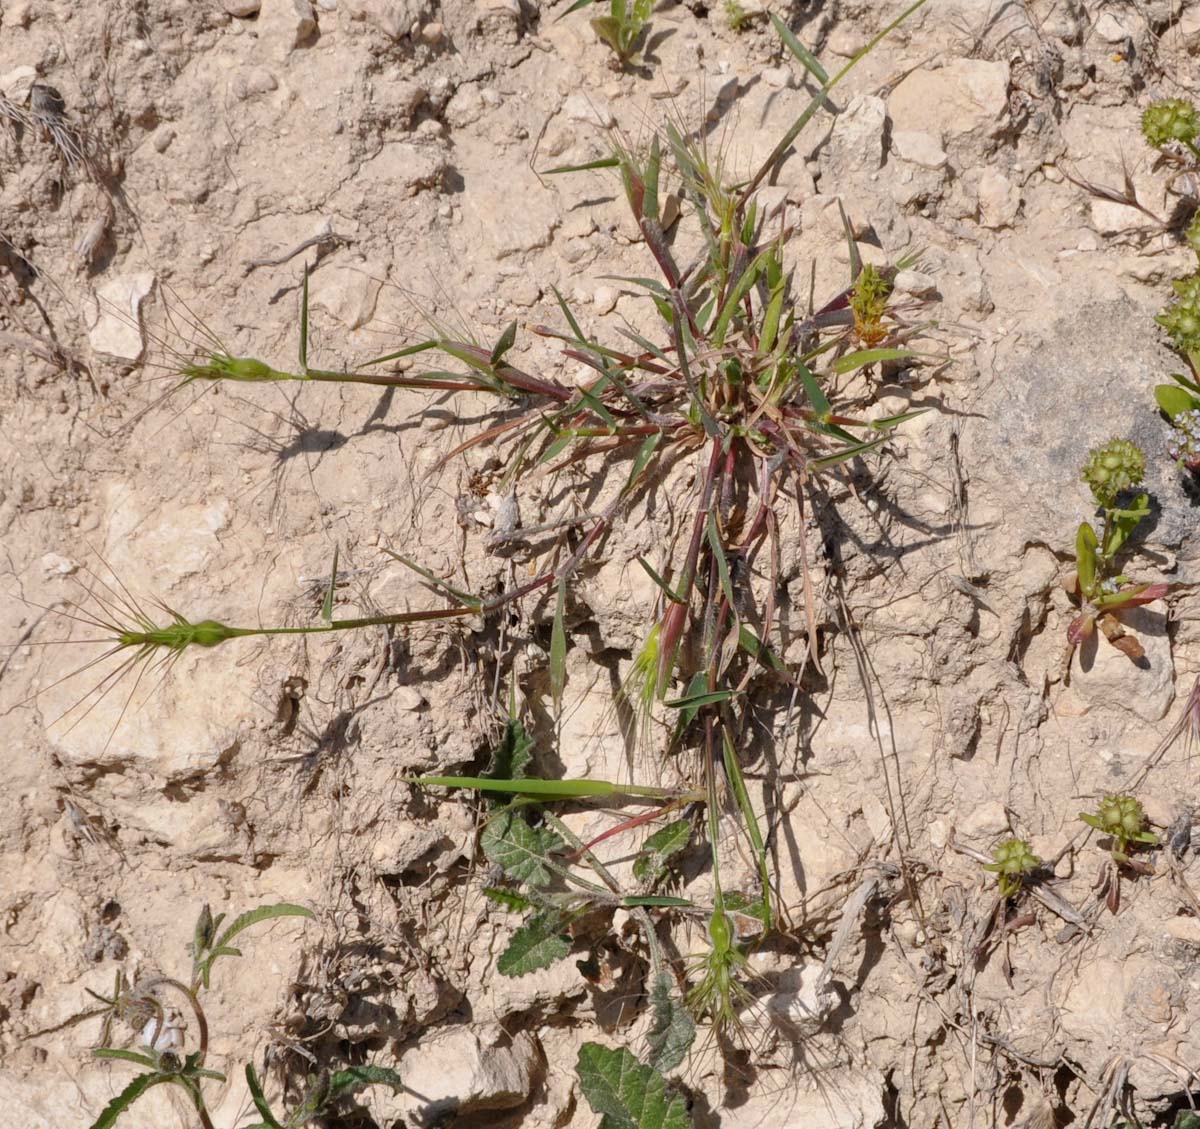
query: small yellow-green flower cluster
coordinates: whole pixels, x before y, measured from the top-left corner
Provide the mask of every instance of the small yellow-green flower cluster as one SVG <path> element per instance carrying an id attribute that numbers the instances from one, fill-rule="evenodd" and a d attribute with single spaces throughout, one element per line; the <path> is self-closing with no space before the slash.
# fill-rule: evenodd
<path id="1" fill-rule="evenodd" d="M 1161 148 L 1173 141 L 1191 145 L 1200 133 L 1200 115 L 1192 103 L 1184 99 L 1170 98 L 1153 103 L 1143 112 L 1142 129 L 1147 142 L 1154 148 Z"/>
<path id="2" fill-rule="evenodd" d="M 993 863 L 983 865 L 984 869 L 996 873 L 1002 897 L 1011 897 L 1019 890 L 1024 878 L 1032 874 L 1041 863 L 1041 859 L 1033 853 L 1028 842 L 1021 839 L 1013 838 L 1000 843 L 993 851 Z"/>
<path id="3" fill-rule="evenodd" d="M 1177 298 L 1155 318 L 1156 322 L 1169 333 L 1176 347 L 1182 352 L 1189 353 L 1200 350 L 1200 274 L 1172 282 Z"/>
<path id="4" fill-rule="evenodd" d="M 1126 440 L 1113 439 L 1103 446 L 1091 450 L 1082 469 L 1081 478 L 1090 488 L 1098 504 L 1108 509 L 1113 508 L 1121 491 L 1141 485 L 1145 471 L 1145 455 L 1135 444 Z"/>

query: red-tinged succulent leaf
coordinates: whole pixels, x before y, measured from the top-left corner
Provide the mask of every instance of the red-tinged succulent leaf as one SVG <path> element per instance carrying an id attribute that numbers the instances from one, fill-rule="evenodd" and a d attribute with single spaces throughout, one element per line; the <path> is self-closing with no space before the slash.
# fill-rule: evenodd
<path id="1" fill-rule="evenodd" d="M 1095 627 L 1095 621 L 1093 617 L 1088 615 L 1078 617 L 1069 625 L 1067 633 L 1068 642 L 1076 646 L 1080 645 L 1083 641 L 1091 636 Z"/>
<path id="2" fill-rule="evenodd" d="M 1125 588 L 1110 596 L 1096 601 L 1098 607 L 1102 607 L 1108 611 L 1112 611 L 1145 605 L 1163 598 L 1170 591 L 1170 584 L 1163 582 L 1149 584 L 1140 584 Z"/>
<path id="3" fill-rule="evenodd" d="M 1110 882 L 1107 893 L 1106 902 L 1108 910 L 1114 915 L 1118 914 L 1120 903 L 1120 890 L 1119 881 L 1114 878 Z"/>

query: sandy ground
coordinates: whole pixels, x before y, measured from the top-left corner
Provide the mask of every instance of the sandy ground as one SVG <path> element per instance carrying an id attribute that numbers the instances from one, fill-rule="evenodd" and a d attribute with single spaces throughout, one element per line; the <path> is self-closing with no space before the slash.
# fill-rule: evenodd
<path id="1" fill-rule="evenodd" d="M 367 1062 L 397 1067 L 412 1089 L 364 1092 L 325 1125 L 597 1125 L 572 1072 L 583 1041 L 635 1046 L 641 1030 L 631 929 L 573 953 L 603 964 L 589 980 L 571 960 L 515 980 L 494 971 L 517 919 L 482 897 L 473 807 L 407 787 L 404 774 L 482 766 L 515 671 L 546 772 L 598 776 L 628 771 L 614 697 L 656 596 L 635 560 L 670 536 L 670 486 L 621 530 L 571 599 L 563 717 L 554 725 L 545 676 L 554 598 L 525 603 L 507 621 L 234 642 L 77 705 L 110 666 L 55 684 L 97 653 L 88 645 L 37 646 L 70 635 L 62 604 L 115 579 L 190 616 L 248 625 L 317 623 L 334 546 L 340 550 L 339 608 L 409 610 L 436 600 L 381 549 L 397 549 L 478 592 L 499 592 L 532 573 L 538 544 L 495 545 L 497 453 L 486 446 L 441 463 L 491 409 L 488 400 L 365 387 L 229 384 L 170 395 L 173 358 L 204 336 L 286 368 L 297 358 L 301 262 L 313 262 L 310 364 L 337 369 L 422 337 L 426 318 L 491 342 L 509 322 L 559 324 L 555 287 L 580 310 L 585 330 L 653 314 L 631 288 L 604 276 L 648 274 L 645 250 L 610 172 L 543 178 L 535 170 L 604 156 L 610 126 L 638 147 L 669 119 L 691 128 L 706 119 L 732 178 L 760 160 L 812 96 L 759 9 L 659 5 L 642 65 L 615 71 L 583 14 L 521 0 L 160 0 L 6 0 L 0 10 L 0 93 L 27 109 L 34 80 L 61 92 L 67 140 L 87 137 L 87 159 L 66 163 L 50 131 L 0 126 L 0 530 L 3 564 L 0 679 L 5 780 L 0 793 L 0 1092 L 12 1124 L 86 1126 L 131 1076 L 129 1064 L 92 1060 L 100 1020 L 72 1023 L 116 977 L 186 976 L 196 914 L 294 901 L 316 916 L 259 926 L 216 972 L 207 999 L 215 1124 L 234 1127 L 251 1112 L 241 1064 L 256 1062 L 272 1096 L 296 1093 L 314 1068 Z M 742 1049 L 697 1051 L 675 1074 L 696 1125 L 828 1128 L 1110 1124 L 1124 1095 L 1149 1124 L 1171 1125 L 1200 1061 L 1200 932 L 1192 855 L 1160 855 L 1157 875 L 1123 882 L 1120 913 L 1090 913 L 1103 854 L 1076 819 L 1101 793 L 1134 787 L 1159 833 L 1190 826 L 1196 771 L 1182 741 L 1140 772 L 1181 716 L 1200 666 L 1196 500 L 1166 456 L 1150 389 L 1177 365 L 1151 320 L 1195 257 L 1137 211 L 1090 198 L 1069 177 L 1120 186 L 1123 163 L 1152 211 L 1171 211 L 1137 122 L 1151 98 L 1198 94 L 1200 3 L 933 0 L 860 65 L 766 190 L 798 219 L 791 254 L 822 295 L 849 277 L 838 200 L 873 262 L 922 252 L 905 285 L 933 305 L 926 350 L 944 361 L 879 389 L 880 414 L 931 405 L 869 470 L 829 475 L 809 524 L 818 551 L 824 674 L 796 710 L 763 711 L 772 756 L 747 767 L 773 826 L 772 850 L 792 930 L 751 957 L 764 979 Z M 1139 668 L 1104 643 L 1066 685 L 1061 666 L 1071 606 L 1059 582 L 1089 502 L 1077 470 L 1088 448 L 1118 434 L 1147 449 L 1155 517 L 1129 568 L 1175 588 L 1132 620 L 1148 656 Z M 971 855 L 1016 832 L 1056 866 L 1053 891 L 1084 923 L 1040 902 L 985 960 L 976 955 L 996 886 Z M 901 9 L 895 3 L 810 2 L 777 11 L 833 71 Z M 563 484 L 520 483 L 519 525 L 536 526 L 586 503 L 585 467 Z M 180 1098 L 155 1090 L 121 1124 L 194 1125 Z M 521 332 L 513 355 L 528 371 L 567 372 L 553 343 Z M 816 1022 L 802 1008 L 825 961 L 836 1003 Z"/>

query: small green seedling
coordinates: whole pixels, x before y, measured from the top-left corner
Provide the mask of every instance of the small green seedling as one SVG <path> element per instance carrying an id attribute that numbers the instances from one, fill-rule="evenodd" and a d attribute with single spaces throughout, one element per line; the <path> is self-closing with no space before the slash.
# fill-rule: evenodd
<path id="1" fill-rule="evenodd" d="M 993 862 L 982 865 L 984 869 L 997 875 L 1001 899 L 1009 899 L 1019 893 L 1024 883 L 1029 880 L 1043 861 L 1033 853 L 1028 842 L 1022 839 L 1011 838 L 1000 843 L 993 851 Z"/>
<path id="2" fill-rule="evenodd" d="M 1169 98 L 1152 103 L 1144 112 L 1142 118 L 1143 135 L 1150 146 L 1164 152 L 1171 152 L 1176 146 L 1183 146 L 1196 160 L 1200 161 L 1200 150 L 1195 143 L 1200 132 L 1200 116 L 1194 104 L 1185 99 Z"/>
<path id="3" fill-rule="evenodd" d="M 313 918 L 312 911 L 297 905 L 281 903 L 262 906 L 242 914 L 223 929 L 224 914 L 213 916 L 207 904 L 201 909 L 190 946 L 193 964 L 189 983 L 163 976 L 134 987 L 119 972 L 112 998 L 94 995 L 105 1007 L 90 1014 L 104 1015 L 100 1044 L 93 1052 L 96 1057 L 130 1062 L 143 1069 L 103 1110 L 90 1129 L 108 1129 L 147 1091 L 159 1085 L 173 1085 L 183 1090 L 196 1113 L 201 1129 L 214 1129 L 202 1088 L 206 1081 L 226 1082 L 225 1075 L 204 1066 L 208 1050 L 208 1024 L 199 996 L 209 985 L 212 967 L 221 956 L 242 956 L 239 949 L 230 944 L 237 935 L 259 922 L 285 917 Z M 354 1067 L 334 1074 L 324 1070 L 296 1111 L 282 1122 L 272 1115 L 252 1066 L 245 1067 L 251 1097 L 263 1120 L 244 1129 L 295 1129 L 327 1109 L 340 1096 L 377 1081 L 399 1088 L 400 1078 L 393 1071 L 374 1067 Z M 164 1006 L 158 995 L 166 989 L 177 995 L 196 1020 L 195 1047 L 188 1051 L 187 1025 L 180 1011 Z M 115 1021 L 120 1021 L 138 1032 L 143 1050 L 136 1051 L 109 1046 Z"/>
<path id="4" fill-rule="evenodd" d="M 1076 569 L 1064 579 L 1064 589 L 1080 604 L 1080 613 L 1067 628 L 1068 648 L 1063 671 L 1068 670 L 1075 649 L 1099 629 L 1106 639 L 1135 662 L 1144 659 L 1145 652 L 1138 640 L 1125 632 L 1117 613 L 1161 599 L 1170 588 L 1166 583 L 1136 583 L 1116 572 L 1115 559 L 1143 518 L 1149 514 L 1149 495 L 1140 492 L 1128 504 L 1121 504 L 1121 497 L 1143 483 L 1146 456 L 1131 442 L 1116 439 L 1090 452 L 1080 474 L 1104 514 L 1100 537 L 1089 521 L 1081 523 L 1076 537 Z"/>
<path id="5" fill-rule="evenodd" d="M 609 0 L 609 15 L 591 18 L 590 23 L 599 38 L 610 47 L 614 54 L 614 69 L 623 69 L 634 55 L 647 27 L 653 0 Z M 566 11 L 564 15 L 586 8 L 598 0 L 577 0 Z"/>
<path id="6" fill-rule="evenodd" d="M 1128 853 L 1132 846 L 1154 844 L 1158 841 L 1157 835 L 1146 829 L 1146 817 L 1142 804 L 1131 795 L 1105 795 L 1094 813 L 1081 813 L 1079 818 L 1092 827 L 1112 837 L 1113 842 L 1112 849 L 1114 858 L 1122 862 L 1128 861 Z"/>
<path id="7" fill-rule="evenodd" d="M 1102 867 L 1095 884 L 1099 897 L 1103 898 L 1112 914 L 1118 912 L 1120 900 L 1120 872 L 1123 868 L 1140 875 L 1151 875 L 1155 872 L 1150 864 L 1131 858 L 1130 852 L 1140 847 L 1153 845 L 1158 842 L 1158 837 L 1146 828 L 1146 816 L 1141 804 L 1133 795 L 1105 795 L 1093 813 L 1080 813 L 1079 817 L 1083 822 L 1111 838 L 1109 850 L 1110 860 Z"/>

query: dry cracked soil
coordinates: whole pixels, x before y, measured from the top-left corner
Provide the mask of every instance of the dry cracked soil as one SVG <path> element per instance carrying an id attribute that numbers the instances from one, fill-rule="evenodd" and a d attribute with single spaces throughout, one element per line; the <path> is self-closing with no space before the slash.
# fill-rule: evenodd
<path id="1" fill-rule="evenodd" d="M 102 1019 L 82 1018 L 122 971 L 133 984 L 187 973 L 196 915 L 289 901 L 314 912 L 247 931 L 206 992 L 212 1121 L 223 1129 L 254 1119 L 241 1065 L 254 1061 L 272 1100 L 287 1105 L 317 1070 L 371 1062 L 400 1071 L 406 1090 L 364 1089 L 319 1122 L 334 1127 L 599 1125 L 573 1070 L 583 1042 L 638 1048 L 647 1022 L 637 929 L 620 913 L 576 934 L 570 959 L 513 979 L 495 969 L 519 919 L 483 894 L 479 808 L 464 796 L 407 785 L 407 774 L 468 772 L 486 765 L 513 678 L 545 775 L 619 778 L 630 772 L 628 735 L 614 701 L 658 596 L 637 558 L 657 559 L 688 481 L 669 477 L 614 534 L 570 596 L 562 710 L 547 686 L 554 595 L 521 603 L 496 620 L 238 640 L 83 698 L 112 665 L 63 679 L 101 652 L 63 614 L 90 589 L 237 624 L 317 624 L 336 545 L 339 608 L 409 610 L 439 600 L 388 548 L 475 592 L 499 592 L 532 575 L 557 522 L 594 505 L 586 465 L 504 484 L 496 444 L 445 456 L 492 418 L 486 396 L 323 384 L 233 384 L 177 390 L 178 356 L 204 337 L 287 368 L 297 356 L 302 263 L 310 264 L 309 363 L 335 370 L 398 349 L 436 324 L 489 343 L 515 320 L 520 366 L 575 381 L 573 363 L 526 325 L 562 324 L 557 289 L 590 333 L 654 318 L 630 277 L 648 273 L 646 251 L 612 169 L 545 177 L 545 168 L 597 161 L 617 133 L 638 150 L 669 122 L 707 135 L 732 181 L 756 166 L 813 96 L 813 78 L 783 46 L 760 2 L 657 4 L 642 51 L 624 71 L 564 0 L 0 0 L 0 572 L 0 749 L 0 1094 L 11 1125 L 87 1127 L 133 1074 L 131 1064 L 93 1058 Z M 750 953 L 754 1002 L 729 1046 L 706 1037 L 670 1077 L 695 1126 L 837 1129 L 1174 1125 L 1200 1069 L 1200 872 L 1185 841 L 1197 799 L 1197 763 L 1181 730 L 1200 668 L 1196 492 L 1168 459 L 1151 389 L 1180 364 L 1152 320 L 1195 255 L 1151 216 L 1083 189 L 1130 180 L 1154 217 L 1188 203 L 1140 137 L 1139 114 L 1156 97 L 1196 97 L 1200 83 L 1200 4 L 1194 0 L 930 0 L 855 68 L 788 153 L 762 197 L 793 220 L 787 251 L 802 293 L 833 294 L 850 278 L 842 208 L 868 263 L 921 253 L 896 286 L 930 305 L 921 367 L 864 374 L 879 416 L 928 406 L 872 458 L 825 476 L 808 515 L 822 665 L 784 710 L 763 702 L 749 786 L 765 822 L 785 926 Z M 1087 450 L 1115 435 L 1145 447 L 1153 512 L 1128 568 L 1173 588 L 1128 620 L 1146 654 L 1137 665 L 1103 641 L 1063 676 L 1074 529 L 1094 509 L 1078 471 Z M 1107 857 L 1077 818 L 1104 793 L 1135 790 L 1159 839 L 1152 875 L 1124 875 L 1116 914 L 1092 889 Z M 770 7 L 833 73 L 901 11 L 894 1 L 802 0 Z M 1044 898 L 1025 897 L 995 934 L 996 884 L 978 859 L 1017 834 L 1048 864 Z M 197 1125 L 180 1090 L 157 1087 L 121 1118 L 124 1127 Z M 671 935 L 680 971 L 704 938 L 686 919 Z M 584 837 L 614 823 L 592 808 L 567 817 Z M 788 557 L 777 583 L 799 610 L 800 571 Z M 615 867 L 636 848 L 619 836 L 603 845 Z M 197 1020 L 184 1013 L 172 1028 L 193 1049 Z M 704 890 L 704 866 L 684 866 L 683 889 Z M 781 658 L 804 664 L 803 629 Z M 113 1045 L 134 1046 L 138 1032 L 117 1023 Z M 635 771 L 669 773 L 649 755 Z"/>

